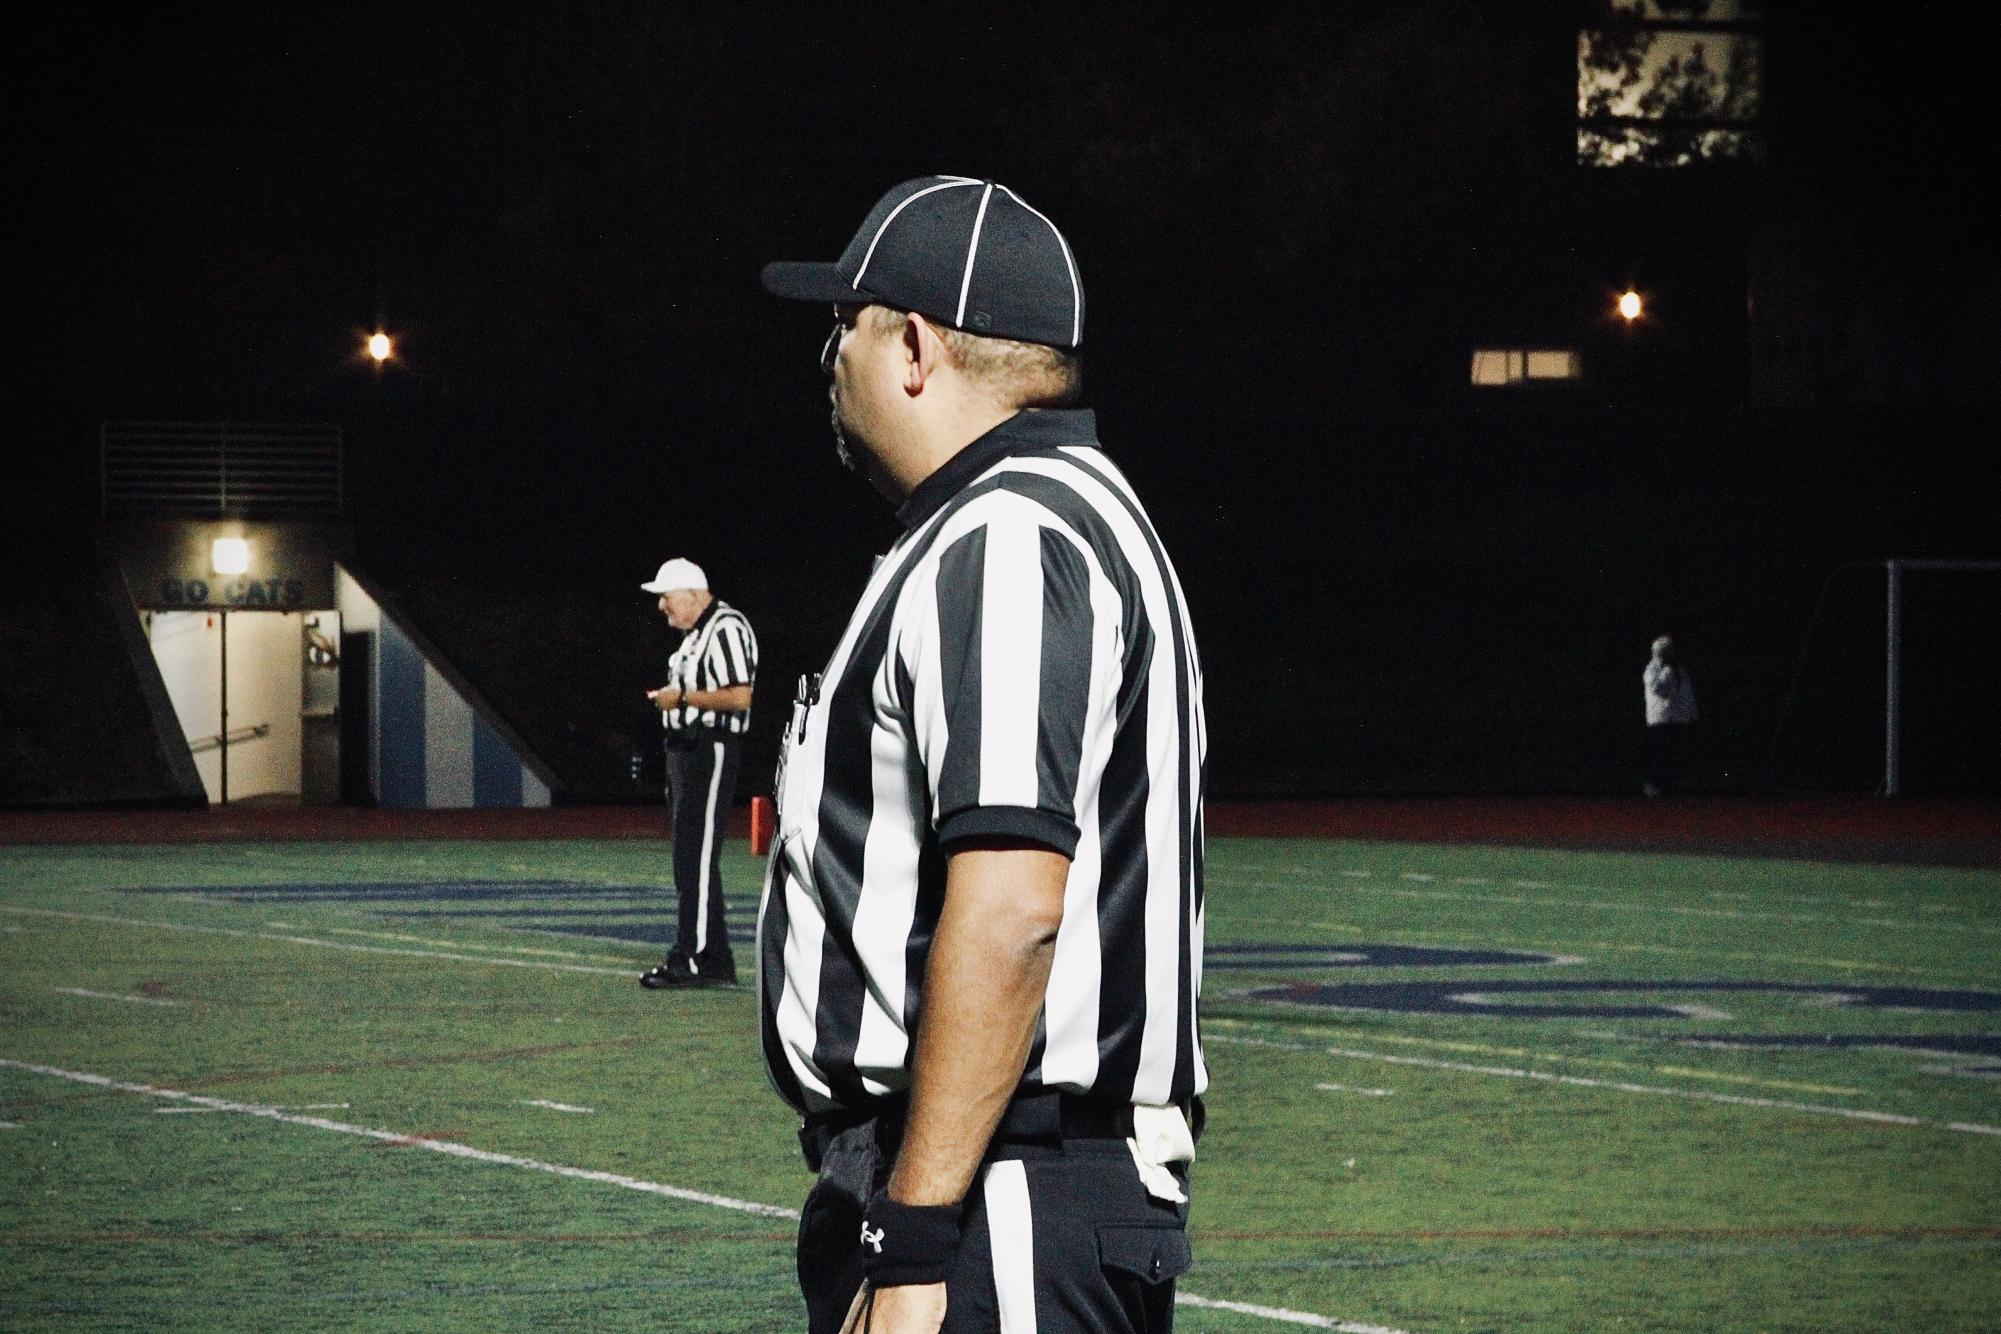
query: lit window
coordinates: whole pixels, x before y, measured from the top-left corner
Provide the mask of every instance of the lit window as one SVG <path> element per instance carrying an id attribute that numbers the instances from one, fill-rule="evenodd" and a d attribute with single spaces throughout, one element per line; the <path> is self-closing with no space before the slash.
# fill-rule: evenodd
<path id="1" fill-rule="evenodd" d="M 1705 161 L 1758 158 L 1762 152 L 1763 6 L 1756 0 L 1698 0 L 1673 4 L 1658 0 L 1600 0 L 1598 25 L 1580 31 L 1578 46 L 1578 161 L 1589 166 L 1649 165 L 1682 166 Z"/>
<path id="2" fill-rule="evenodd" d="M 1577 350 L 1544 348 L 1475 349 L 1471 364 L 1471 384 L 1484 387 L 1503 387 L 1531 383 L 1576 381 L 1581 379 L 1581 363 Z"/>

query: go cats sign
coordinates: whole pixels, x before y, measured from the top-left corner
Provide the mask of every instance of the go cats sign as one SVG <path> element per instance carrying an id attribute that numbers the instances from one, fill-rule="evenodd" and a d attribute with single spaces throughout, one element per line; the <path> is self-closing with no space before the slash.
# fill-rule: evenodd
<path id="1" fill-rule="evenodd" d="M 298 578 L 276 578 L 260 579 L 219 577 L 214 582 L 199 578 L 163 578 L 157 586 L 162 607 L 224 607 L 235 609 L 291 610 L 305 606 L 305 580 Z"/>

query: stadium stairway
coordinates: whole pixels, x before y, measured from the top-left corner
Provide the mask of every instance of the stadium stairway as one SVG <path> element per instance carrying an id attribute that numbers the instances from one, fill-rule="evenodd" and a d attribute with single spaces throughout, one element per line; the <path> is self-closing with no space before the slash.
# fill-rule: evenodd
<path id="1" fill-rule="evenodd" d="M 101 549 L 74 563 L 36 562 L 35 575 L 0 588 L 0 810 L 203 808 L 210 802 L 116 558 Z M 343 765 L 340 797 L 344 803 L 412 808 L 546 805 L 579 789 L 596 802 L 634 799 L 626 772 L 602 775 L 576 761 L 559 734 L 548 748 L 586 772 L 583 784 L 542 758 L 544 747 L 523 736 L 419 620 L 420 613 L 345 566 L 338 572 L 345 620 L 342 649 L 359 689 L 343 693 L 343 711 L 355 704 L 363 730 L 345 738 L 358 758 L 365 750 L 374 762 Z M 498 666 L 473 653 L 474 669 L 495 673 Z M 447 619 L 446 632 L 472 633 Z"/>

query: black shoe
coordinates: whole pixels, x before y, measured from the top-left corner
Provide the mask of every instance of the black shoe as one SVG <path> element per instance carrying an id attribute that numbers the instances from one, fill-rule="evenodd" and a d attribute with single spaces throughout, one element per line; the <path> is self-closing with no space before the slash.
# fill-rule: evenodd
<path id="1" fill-rule="evenodd" d="M 687 988 L 702 985 L 702 979 L 685 956 L 671 954 L 664 962 L 645 971 L 639 978 L 642 987 L 649 989 Z"/>
<path id="2" fill-rule="evenodd" d="M 647 989 L 679 989 L 712 986 L 736 986 L 736 978 L 733 966 L 704 971 L 700 965 L 679 954 L 669 956 L 663 963 L 648 970 L 640 976 L 640 984 Z"/>

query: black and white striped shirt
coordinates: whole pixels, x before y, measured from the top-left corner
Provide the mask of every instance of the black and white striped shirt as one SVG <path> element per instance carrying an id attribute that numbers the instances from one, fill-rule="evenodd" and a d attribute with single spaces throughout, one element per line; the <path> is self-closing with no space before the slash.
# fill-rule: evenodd
<path id="1" fill-rule="evenodd" d="M 741 612 L 719 599 L 713 600 L 682 640 L 668 663 L 668 684 L 692 691 L 707 691 L 738 685 L 754 685 L 757 662 L 757 642 L 749 621 Z M 749 711 L 723 711 L 684 706 L 662 711 L 663 726 L 672 731 L 708 729 L 741 735 L 748 727 Z"/>
<path id="2" fill-rule="evenodd" d="M 1072 857 L 1050 980 L 1022 1087 L 1086 1092 L 1103 1101 L 1188 1105 L 1208 1084 L 1196 1027 L 1203 925 L 1203 766 L 1206 747 L 1199 664 L 1186 604 L 1166 552 L 1125 478 L 1098 447 L 1089 410 L 1023 412 L 974 442 L 918 487 L 897 514 L 906 531 L 877 566 L 819 682 L 795 706 L 780 767 L 778 836 L 759 914 L 759 986 L 766 1065 L 779 1092 L 803 1113 L 853 1107 L 907 1088 L 928 946 L 944 899 L 946 856 L 965 840 L 995 835 L 1031 841 Z"/>

